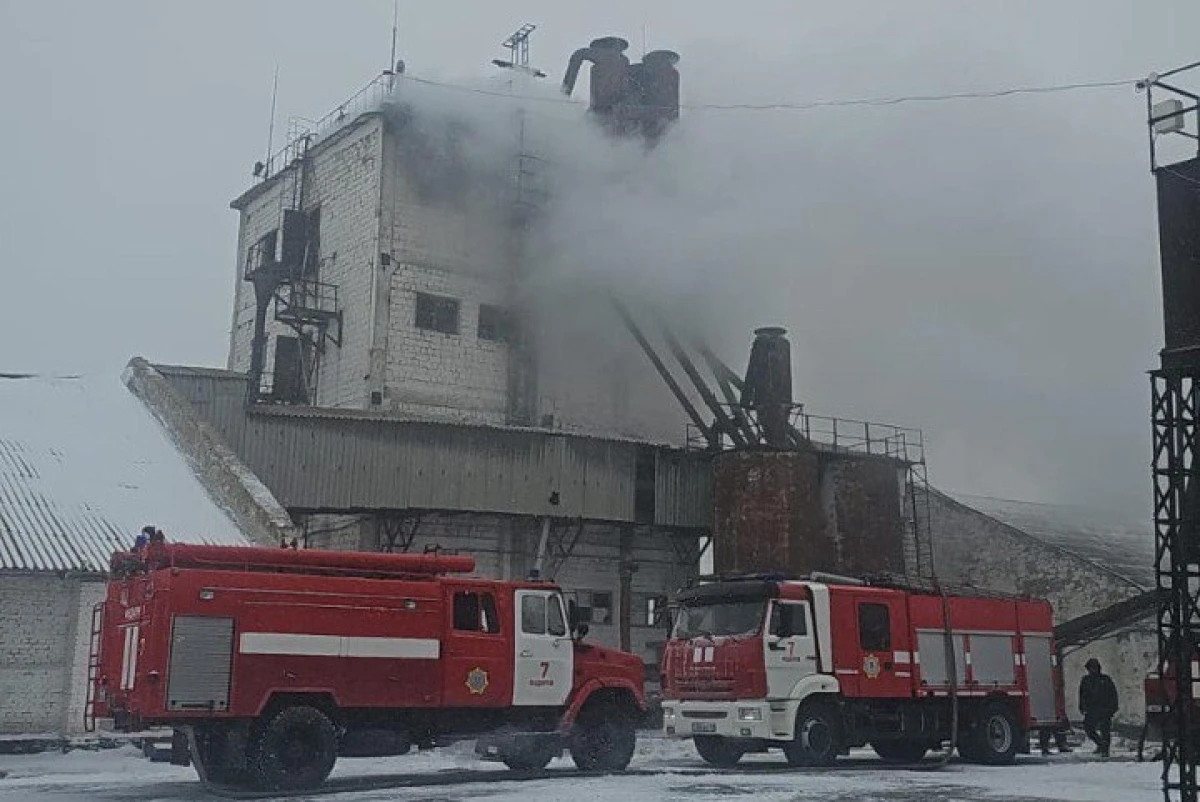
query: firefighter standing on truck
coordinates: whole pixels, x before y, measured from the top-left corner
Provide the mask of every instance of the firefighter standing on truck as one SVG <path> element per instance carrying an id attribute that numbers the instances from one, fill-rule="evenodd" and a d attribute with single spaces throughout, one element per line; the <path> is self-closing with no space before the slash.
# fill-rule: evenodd
<path id="1" fill-rule="evenodd" d="M 1085 665 L 1087 673 L 1081 680 L 1079 691 L 1079 700 L 1080 710 L 1084 717 L 1084 727 L 1087 734 L 1096 744 L 1096 752 L 1103 757 L 1108 757 L 1111 739 L 1111 721 L 1118 708 L 1118 695 L 1115 685 L 1110 677 L 1102 673 L 1099 661 L 1095 658 L 1090 658 Z"/>

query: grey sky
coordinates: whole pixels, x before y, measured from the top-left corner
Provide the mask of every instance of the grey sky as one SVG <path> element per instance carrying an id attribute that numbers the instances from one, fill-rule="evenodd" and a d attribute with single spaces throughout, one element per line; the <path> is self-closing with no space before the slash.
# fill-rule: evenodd
<path id="1" fill-rule="evenodd" d="M 1147 168 L 1141 98 L 1124 88 L 997 100 L 798 112 L 685 112 L 678 159 L 682 190 L 703 186 L 715 199 L 689 198 L 664 221 L 697 256 L 699 277 L 683 296 L 710 325 L 721 351 L 741 365 L 751 325 L 772 321 L 792 329 L 799 395 L 814 411 L 921 426 L 932 439 L 931 476 L 940 485 L 971 492 L 1046 501 L 1148 509 L 1148 383 L 1143 372 L 1156 364 L 1160 322 L 1152 184 Z M 250 184 L 249 167 L 265 151 L 271 72 L 280 64 L 278 144 L 290 115 L 319 117 L 386 65 L 392 3 L 375 2 L 0 2 L 0 93 L 7 111 L 0 132 L 0 275 L 5 311 L 0 370 L 115 372 L 135 353 L 163 362 L 224 364 L 233 284 L 236 217 L 226 203 Z M 1200 5 L 1194 2 L 751 2 L 409 2 L 401 3 L 400 51 L 412 74 L 442 80 L 473 80 L 487 74 L 500 40 L 524 21 L 536 22 L 532 59 L 557 82 L 569 53 L 596 35 L 615 34 L 680 51 L 685 103 L 801 101 L 1130 78 L 1195 59 Z M 738 222 L 736 231 L 712 224 L 721 218 Z M 704 224 L 687 230 L 693 209 Z"/>

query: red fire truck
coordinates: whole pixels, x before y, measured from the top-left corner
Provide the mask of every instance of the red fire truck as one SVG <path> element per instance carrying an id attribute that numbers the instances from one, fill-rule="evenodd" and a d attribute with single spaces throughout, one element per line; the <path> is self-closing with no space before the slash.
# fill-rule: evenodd
<path id="1" fill-rule="evenodd" d="M 112 577 L 94 625 L 92 715 L 112 718 L 117 729 L 131 731 L 153 726 L 172 726 L 204 783 L 290 791 L 322 784 L 339 756 L 378 756 L 433 746 L 455 738 L 491 733 L 483 753 L 514 768 L 542 768 L 565 747 L 581 770 L 623 770 L 635 749 L 635 721 L 645 706 L 642 661 L 636 656 L 582 642 L 585 627 L 572 630 L 559 588 L 546 582 L 508 582 L 453 576 L 474 571 L 474 560 L 468 556 L 335 552 L 155 543 L 144 556 L 114 554 Z"/>
<path id="2" fill-rule="evenodd" d="M 955 736 L 960 756 L 979 763 L 1005 764 L 1028 745 L 1028 732 L 1065 725 L 1065 705 L 1055 664 L 1050 605 L 1043 601 L 962 596 L 824 576 L 822 581 L 751 578 L 700 585 L 679 595 L 672 635 L 665 652 L 663 682 L 665 734 L 693 740 L 702 759 L 721 767 L 736 764 L 745 753 L 781 748 L 792 765 L 828 765 L 851 747 L 870 744 L 884 760 L 915 761 Z M 951 733 L 957 710 L 957 733 Z"/>

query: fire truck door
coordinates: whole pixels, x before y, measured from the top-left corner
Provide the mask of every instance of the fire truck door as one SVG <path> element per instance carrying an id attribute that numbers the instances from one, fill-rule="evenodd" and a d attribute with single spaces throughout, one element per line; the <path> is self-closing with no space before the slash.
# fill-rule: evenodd
<path id="1" fill-rule="evenodd" d="M 448 707 L 501 707 L 510 704 L 509 638 L 505 637 L 509 629 L 502 625 L 494 592 L 488 588 L 458 587 L 447 584 L 447 599 L 451 612 L 451 627 L 443 641 L 442 653 L 443 669 L 443 704 Z"/>
<path id="2" fill-rule="evenodd" d="M 517 590 L 515 594 L 516 634 L 514 639 L 515 659 L 513 704 L 528 706 L 560 706 L 565 703 L 571 688 L 573 665 L 573 643 L 569 634 L 561 595 L 555 591 L 532 590 Z"/>
<path id="3" fill-rule="evenodd" d="M 908 641 L 906 608 L 902 599 L 893 597 L 858 601 L 856 616 L 860 649 L 857 686 L 861 695 L 873 697 L 902 697 L 911 695 L 912 683 L 911 646 Z"/>
<path id="4" fill-rule="evenodd" d="M 818 668 L 816 649 L 809 603 L 805 601 L 791 601 L 777 600 L 772 603 L 767 634 L 764 640 L 768 698 L 787 698 L 798 680 L 817 672 Z"/>

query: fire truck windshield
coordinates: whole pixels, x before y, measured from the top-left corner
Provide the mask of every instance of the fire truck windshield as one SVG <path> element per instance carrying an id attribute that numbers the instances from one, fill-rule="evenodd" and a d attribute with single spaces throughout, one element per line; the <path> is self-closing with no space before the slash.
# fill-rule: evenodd
<path id="1" fill-rule="evenodd" d="M 704 636 L 710 637 L 748 635 L 755 634 L 761 625 L 765 604 L 762 600 L 694 603 L 681 607 L 677 615 L 672 637 L 679 639 L 687 639 Z"/>

